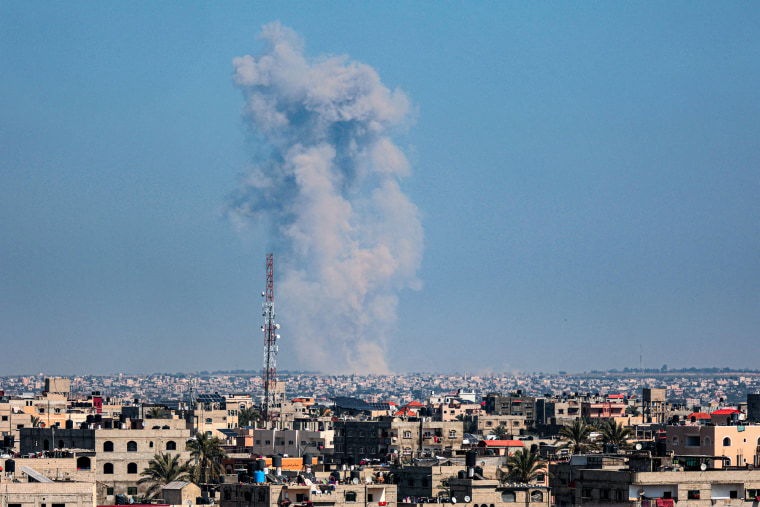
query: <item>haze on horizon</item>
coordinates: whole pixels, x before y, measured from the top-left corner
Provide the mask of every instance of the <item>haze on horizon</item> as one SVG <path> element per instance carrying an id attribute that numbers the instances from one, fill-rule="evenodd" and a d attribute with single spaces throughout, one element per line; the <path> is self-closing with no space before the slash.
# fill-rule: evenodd
<path id="1" fill-rule="evenodd" d="M 0 0 L 0 335 L 4 375 L 261 369 L 260 294 L 265 284 L 265 253 L 275 251 L 275 295 L 282 338 L 277 368 L 310 371 L 335 359 L 338 371 L 371 368 L 375 357 L 389 371 L 548 372 L 637 367 L 642 346 L 645 366 L 755 368 L 760 313 L 760 6 L 751 3 L 647 2 L 632 4 L 543 3 L 539 4 L 465 3 L 300 4 L 290 9 L 268 4 L 30 4 Z M 261 58 L 268 46 L 257 35 L 274 22 L 293 31 L 309 68 L 343 72 L 360 67 L 378 88 L 406 101 L 378 138 L 360 138 L 385 149 L 382 159 L 391 168 L 367 183 L 393 182 L 409 213 L 353 224 L 343 247 L 385 244 L 395 261 L 396 271 L 379 270 L 368 293 L 345 284 L 348 296 L 373 294 L 375 304 L 341 314 L 323 255 L 300 255 L 308 240 L 287 251 L 269 224 L 231 222 L 230 200 L 271 151 L 273 139 L 262 141 L 261 118 L 250 120 L 250 97 L 280 101 L 298 80 L 285 80 L 277 97 L 238 79 L 242 57 Z M 341 196 L 353 206 L 368 204 L 351 193 Z M 284 145 L 288 150 L 305 144 L 294 137 Z M 381 216 L 365 206 L 361 220 Z M 410 250 L 392 250 L 411 237 Z M 295 279 L 314 290 L 298 290 Z M 311 230 L 309 241 L 325 240 Z"/>

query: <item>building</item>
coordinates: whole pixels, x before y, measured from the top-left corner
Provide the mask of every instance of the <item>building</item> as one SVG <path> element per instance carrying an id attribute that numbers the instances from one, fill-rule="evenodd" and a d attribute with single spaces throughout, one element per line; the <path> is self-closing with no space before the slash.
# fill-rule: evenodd
<path id="1" fill-rule="evenodd" d="M 461 449 L 463 436 L 463 423 L 459 421 L 446 422 L 440 421 L 428 421 L 423 418 L 408 420 L 402 420 L 398 418 L 384 418 L 377 421 L 338 421 L 334 423 L 335 435 L 335 457 L 356 462 L 365 459 L 383 459 L 393 456 L 404 459 L 415 457 L 428 457 L 450 455 L 456 450 Z"/>
<path id="2" fill-rule="evenodd" d="M 666 422 L 667 408 L 666 389 L 662 388 L 643 388 L 642 404 L 644 423 L 657 423 L 662 424 Z"/>
<path id="3" fill-rule="evenodd" d="M 240 507 L 244 506 L 267 507 L 286 507 L 290 505 L 318 505 L 322 507 L 353 507 L 360 505 L 367 507 L 397 507 L 397 490 L 395 485 L 380 483 L 364 483 L 345 485 L 329 485 L 323 484 L 318 486 L 293 482 L 292 484 L 272 484 L 238 483 L 236 477 L 234 483 L 225 483 L 220 486 L 220 507 Z"/>
<path id="4" fill-rule="evenodd" d="M 748 465 L 760 466 L 760 426 L 718 426 L 693 424 L 695 425 L 667 426 L 666 431 L 667 450 L 679 456 L 699 456 L 710 457 L 715 462 L 713 466 L 734 466 L 743 467 Z"/>
<path id="5" fill-rule="evenodd" d="M 518 390 L 517 392 L 508 396 L 503 396 L 499 393 L 489 393 L 485 398 L 485 404 L 484 409 L 487 414 L 521 416 L 525 418 L 529 425 L 535 421 L 536 411 L 536 398 L 522 395 L 522 391 Z"/>

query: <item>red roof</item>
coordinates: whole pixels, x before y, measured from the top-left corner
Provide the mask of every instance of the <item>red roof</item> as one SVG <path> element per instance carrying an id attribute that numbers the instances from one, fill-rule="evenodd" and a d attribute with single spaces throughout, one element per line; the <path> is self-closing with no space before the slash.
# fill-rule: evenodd
<path id="1" fill-rule="evenodd" d="M 687 416 L 687 419 L 693 419 L 691 418 L 700 419 L 710 419 L 710 415 L 706 413 L 702 412 L 696 412 Z"/>
<path id="2" fill-rule="evenodd" d="M 412 410 L 411 411 L 408 407 L 404 407 L 399 411 L 395 413 L 394 412 L 394 416 L 407 415 L 414 415 L 417 413 Z"/>
<path id="3" fill-rule="evenodd" d="M 609 398 L 616 399 L 620 399 L 624 398 L 624 395 L 620 394 L 612 394 L 607 396 Z"/>
<path id="4" fill-rule="evenodd" d="M 483 440 L 477 444 L 478 446 L 491 447 L 524 447 L 525 445 L 523 441 L 517 440 Z"/>
<path id="5" fill-rule="evenodd" d="M 424 406 L 423 404 L 415 400 L 415 401 L 411 402 L 405 406 L 409 407 L 420 407 Z"/>
<path id="6" fill-rule="evenodd" d="M 727 415 L 739 413 L 743 413 L 741 411 L 734 409 L 729 408 L 727 409 L 723 409 L 717 410 L 711 413 L 711 415 Z"/>

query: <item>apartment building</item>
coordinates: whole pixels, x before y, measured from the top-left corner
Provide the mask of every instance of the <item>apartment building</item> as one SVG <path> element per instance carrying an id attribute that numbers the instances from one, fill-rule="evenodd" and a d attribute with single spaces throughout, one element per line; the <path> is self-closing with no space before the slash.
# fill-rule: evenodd
<path id="1" fill-rule="evenodd" d="M 236 477 L 234 483 L 225 483 L 220 486 L 220 507 L 236 507 L 253 505 L 257 507 L 282 507 L 292 505 L 318 505 L 322 507 L 353 507 L 360 505 L 367 507 L 397 507 L 397 490 L 395 485 L 372 483 L 363 483 L 344 485 L 325 485 L 299 484 L 295 482 L 290 484 L 266 484 L 238 483 Z"/>
<path id="2" fill-rule="evenodd" d="M 738 425 L 724 426 L 702 425 L 666 426 L 667 450 L 681 456 L 701 456 L 714 457 L 715 466 L 728 466 L 743 467 L 749 465 L 760 466 L 760 426 L 746 426 Z"/>

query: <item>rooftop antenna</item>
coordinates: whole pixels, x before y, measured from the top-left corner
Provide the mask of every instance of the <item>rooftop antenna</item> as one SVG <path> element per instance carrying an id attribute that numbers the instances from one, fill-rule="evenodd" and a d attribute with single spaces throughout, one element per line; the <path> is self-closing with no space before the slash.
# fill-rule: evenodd
<path id="1" fill-rule="evenodd" d="M 264 324 L 261 328 L 265 335 L 263 370 L 263 377 L 264 397 L 262 409 L 264 420 L 267 428 L 274 415 L 271 410 L 275 406 L 276 386 L 277 382 L 276 375 L 276 357 L 278 349 L 276 342 L 281 336 L 275 332 L 281 327 L 275 321 L 273 282 L 273 254 L 269 253 L 266 259 L 266 290 L 261 295 L 266 299 L 262 305 L 262 315 L 264 319 Z"/>

